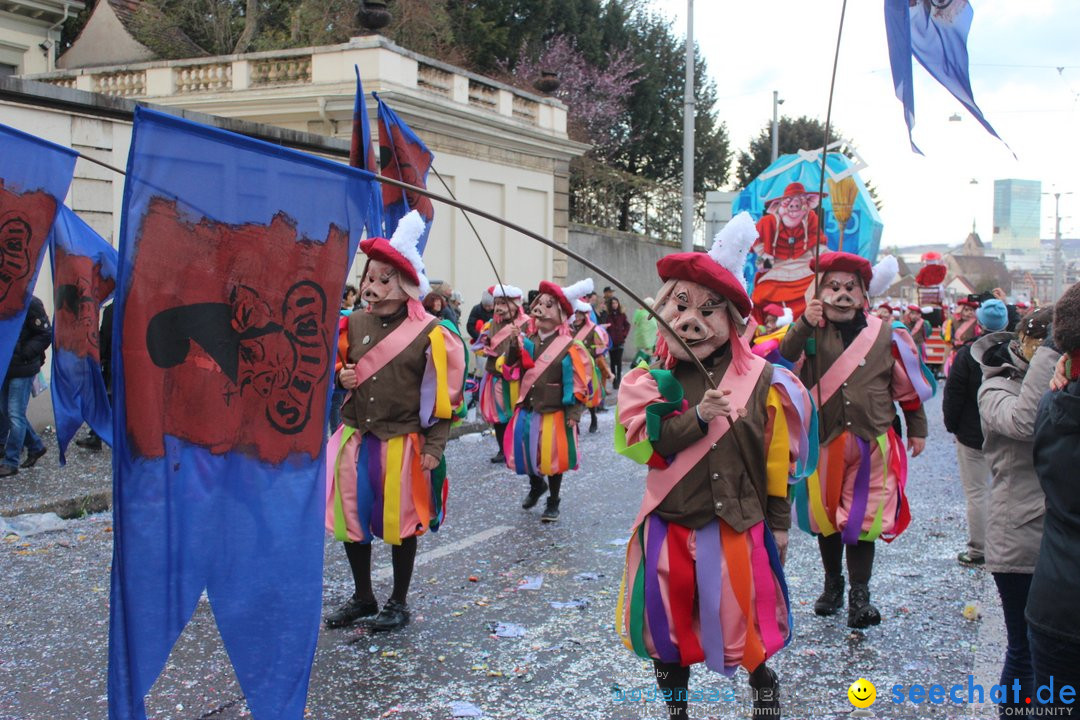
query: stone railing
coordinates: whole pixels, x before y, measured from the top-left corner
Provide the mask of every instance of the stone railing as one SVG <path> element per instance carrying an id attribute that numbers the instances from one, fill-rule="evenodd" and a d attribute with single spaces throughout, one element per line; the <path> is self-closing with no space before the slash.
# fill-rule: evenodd
<path id="1" fill-rule="evenodd" d="M 366 36 L 341 45 L 167 61 L 155 61 L 119 66 L 61 70 L 31 76 L 27 79 L 108 95 L 175 102 L 190 96 L 274 89 L 275 94 L 290 86 L 308 86 L 304 93 L 311 93 L 310 86 L 327 86 L 325 92 L 329 98 L 350 94 L 354 81 L 353 64 L 360 66 L 366 89 L 403 93 L 424 102 L 424 94 L 452 105 L 458 105 L 564 136 L 566 132 L 566 108 L 561 102 L 534 94 L 410 52 L 379 36 Z"/>

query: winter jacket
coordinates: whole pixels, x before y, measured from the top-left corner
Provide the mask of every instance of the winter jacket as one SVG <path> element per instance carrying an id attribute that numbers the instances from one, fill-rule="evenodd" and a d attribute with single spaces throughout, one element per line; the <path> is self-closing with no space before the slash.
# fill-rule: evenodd
<path id="1" fill-rule="evenodd" d="M 983 377 L 982 368 L 972 356 L 970 343 L 966 343 L 957 352 L 944 388 L 943 401 L 944 424 L 947 431 L 956 436 L 956 440 L 967 447 L 978 450 L 982 449 L 984 440 L 980 418 L 978 399 L 978 393 Z"/>
<path id="2" fill-rule="evenodd" d="M 1043 536 L 1028 597 L 1026 616 L 1029 625 L 1045 633 L 1075 643 L 1080 643 L 1080 626 L 1076 621 L 1076 611 L 1080 605 L 1080 485 L 1077 481 L 1077 470 L 1080 466 L 1080 382 L 1073 382 L 1064 391 L 1045 395 L 1039 409 L 1035 427 L 1034 460 L 1035 470 L 1046 499 Z"/>
<path id="3" fill-rule="evenodd" d="M 645 310 L 640 308 L 635 311 L 632 322 L 634 347 L 639 351 L 644 350 L 651 353 L 655 347 L 657 338 L 657 321 Z"/>
<path id="4" fill-rule="evenodd" d="M 51 325 L 42 301 L 36 297 L 32 297 L 7 370 L 7 378 L 22 378 L 35 376 L 45 362 L 45 351 L 51 345 L 52 337 Z"/>
<path id="5" fill-rule="evenodd" d="M 1037 349 L 1030 365 L 1010 350 L 1009 343 L 1015 336 L 1011 333 L 1002 332 L 984 335 L 972 345 L 972 354 L 982 367 L 984 376 L 978 395 L 984 440 L 983 451 L 990 465 L 992 478 L 990 510 L 986 533 L 986 567 L 993 572 L 1014 573 L 1033 573 L 1042 535 L 1045 500 L 1035 473 L 1033 454 L 1035 419 L 1040 399 L 1047 391 L 1059 354 L 1048 345 Z"/>
<path id="6" fill-rule="evenodd" d="M 493 309 L 485 308 L 482 303 L 477 303 L 471 310 L 468 318 L 466 330 L 472 342 L 476 342 L 484 325 L 493 318 Z"/>
<path id="7" fill-rule="evenodd" d="M 630 332 L 630 324 L 624 312 L 611 313 L 606 312 L 602 314 L 600 320 L 602 324 L 607 324 L 607 331 L 613 347 L 620 347 L 624 345 Z"/>

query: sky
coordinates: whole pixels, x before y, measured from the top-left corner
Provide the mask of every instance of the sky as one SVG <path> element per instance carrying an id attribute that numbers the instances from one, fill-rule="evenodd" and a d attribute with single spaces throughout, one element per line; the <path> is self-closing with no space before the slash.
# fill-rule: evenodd
<path id="1" fill-rule="evenodd" d="M 846 9 L 831 122 L 852 140 L 868 167 L 860 174 L 878 187 L 884 225 L 882 248 L 928 243 L 961 244 L 974 222 L 984 243 L 991 241 L 994 179 L 1015 178 L 1041 180 L 1043 192 L 1073 192 L 1061 197 L 1062 237 L 1080 237 L 1080 41 L 1080 0 L 970 0 L 975 14 L 968 40 L 971 82 L 976 103 L 1009 148 L 985 131 L 951 95 L 914 62 L 915 141 L 926 156 L 911 152 L 900 101 L 895 97 L 889 65 L 882 0 L 850 0 Z M 782 97 L 781 115 L 825 118 L 842 0 L 695 0 L 694 11 L 695 37 L 718 89 L 717 115 L 726 124 L 733 151 L 743 150 L 771 117 L 773 89 Z M 675 33 L 685 37 L 687 0 L 651 0 L 651 8 L 672 20 Z M 1043 196 L 1042 238 L 1053 237 L 1054 197 Z M 960 122 L 948 120 L 956 112 Z"/>

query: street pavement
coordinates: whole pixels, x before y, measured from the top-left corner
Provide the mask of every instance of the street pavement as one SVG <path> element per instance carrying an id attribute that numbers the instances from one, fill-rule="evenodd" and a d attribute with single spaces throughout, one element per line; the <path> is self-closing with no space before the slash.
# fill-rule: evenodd
<path id="1" fill-rule="evenodd" d="M 600 433 L 581 435 L 581 470 L 565 477 L 561 519 L 551 526 L 539 523 L 541 505 L 528 512 L 518 507 L 527 483 L 488 461 L 496 446 L 490 435 L 471 434 L 450 442 L 451 491 L 447 521 L 439 532 L 422 538 L 411 594 L 412 624 L 397 633 L 375 636 L 360 628 L 322 631 L 312 673 L 307 717 L 323 719 L 446 719 L 474 712 L 488 718 L 632 720 L 666 717 L 662 703 L 624 699 L 654 686 L 650 666 L 622 647 L 613 627 L 626 536 L 641 499 L 644 472 L 612 451 L 613 411 L 600 414 Z M 846 614 L 822 620 L 811 611 L 823 579 L 814 539 L 793 529 L 786 571 L 793 603 L 794 639 L 771 663 L 781 678 L 786 718 L 833 718 L 851 712 L 846 688 L 861 676 L 877 685 L 876 717 L 995 718 L 992 706 L 892 704 L 890 690 L 895 685 L 967 684 L 969 673 L 987 688 L 996 681 L 1005 636 L 990 574 L 959 566 L 954 558 L 966 541 L 965 517 L 952 440 L 942 429 L 939 398 L 930 403 L 931 437 L 924 455 L 911 461 L 908 488 L 914 522 L 906 533 L 890 545 L 879 543 L 872 592 L 884 618 L 881 626 L 863 632 L 846 628 Z M 105 718 L 109 576 L 113 530 L 107 513 L 65 521 L 62 530 L 0 541 L 0 719 Z M 152 718 L 250 718 L 204 597 L 147 700 Z M 692 704 L 692 717 L 748 718 L 750 705 L 745 672 L 728 679 L 696 666 L 690 690 L 718 691 L 718 702 Z M 79 487 L 108 488 L 108 457 L 79 451 L 62 470 L 53 463 L 0 482 L 64 486 L 63 473 L 73 473 Z M 340 543 L 326 542 L 323 610 L 332 610 L 351 593 L 351 580 Z M 375 545 L 376 595 L 384 602 L 390 591 L 389 548 Z M 523 580 L 542 577 L 539 589 L 518 589 Z"/>

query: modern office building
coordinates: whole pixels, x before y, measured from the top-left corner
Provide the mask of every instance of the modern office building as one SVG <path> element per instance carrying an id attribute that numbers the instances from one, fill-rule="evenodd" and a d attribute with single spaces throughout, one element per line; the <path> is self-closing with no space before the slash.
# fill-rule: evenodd
<path id="1" fill-rule="evenodd" d="M 1036 180 L 1002 179 L 995 180 L 994 187 L 993 233 L 992 244 L 994 252 L 998 254 L 1023 254 L 1040 252 L 1041 188 L 1041 182 Z"/>

